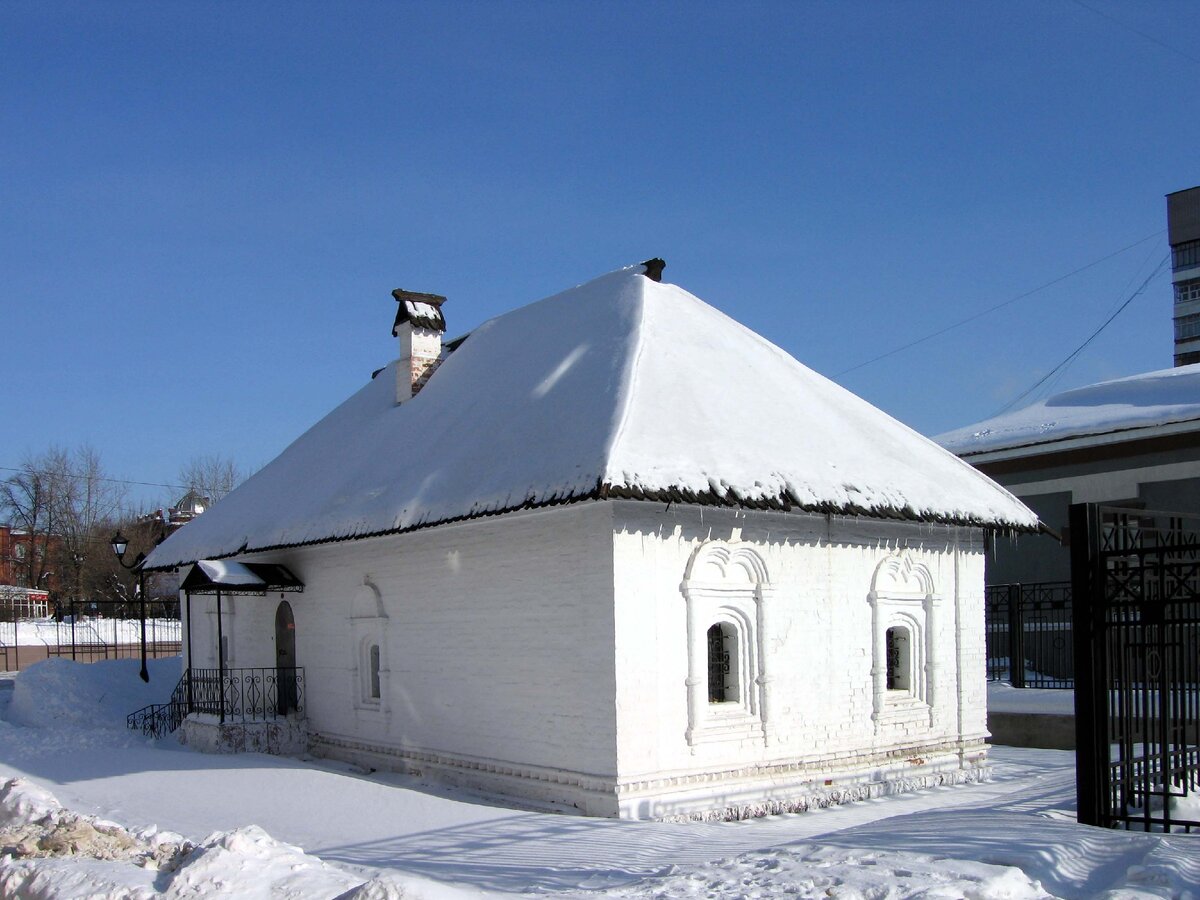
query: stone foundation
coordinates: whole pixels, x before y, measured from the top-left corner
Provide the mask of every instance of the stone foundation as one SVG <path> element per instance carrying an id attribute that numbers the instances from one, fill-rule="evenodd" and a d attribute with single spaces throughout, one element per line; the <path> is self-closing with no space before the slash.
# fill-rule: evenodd
<path id="1" fill-rule="evenodd" d="M 180 743 L 206 753 L 230 753 L 253 752 L 296 757 L 308 751 L 308 732 L 306 720 L 290 717 L 266 721 L 221 723 L 217 716 L 193 713 L 184 719 L 179 734 Z"/>
<path id="2" fill-rule="evenodd" d="M 578 809 L 584 815 L 660 821 L 728 821 L 803 811 L 932 788 L 988 781 L 991 775 L 985 743 L 927 745 L 905 753 L 780 764 L 620 784 L 616 780 L 565 771 L 380 746 L 314 732 L 311 749 L 314 754 L 377 769 L 395 771 L 482 794 L 509 798 L 515 806 L 526 808 Z"/>

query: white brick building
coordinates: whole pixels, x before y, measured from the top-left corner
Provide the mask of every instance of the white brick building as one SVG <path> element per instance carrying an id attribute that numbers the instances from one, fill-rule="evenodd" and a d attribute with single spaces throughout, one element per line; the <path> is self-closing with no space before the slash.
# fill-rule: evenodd
<path id="1" fill-rule="evenodd" d="M 221 558 L 205 572 L 237 570 L 232 562 L 281 564 L 303 584 L 303 593 L 224 597 L 218 640 L 215 597 L 190 595 L 190 668 L 229 671 L 275 666 L 289 640 L 304 674 L 308 741 L 314 752 L 607 816 L 654 817 L 755 814 L 975 779 L 985 764 L 983 552 L 987 531 L 1035 528 L 1036 517 L 985 477 L 685 292 L 647 277 L 660 269 L 626 269 L 488 322 L 446 354 L 432 376 L 410 354 L 319 423 L 245 485 L 153 552 L 150 567 L 172 567 Z M 396 330 L 405 348 L 426 347 L 442 326 L 439 298 L 401 293 Z"/>

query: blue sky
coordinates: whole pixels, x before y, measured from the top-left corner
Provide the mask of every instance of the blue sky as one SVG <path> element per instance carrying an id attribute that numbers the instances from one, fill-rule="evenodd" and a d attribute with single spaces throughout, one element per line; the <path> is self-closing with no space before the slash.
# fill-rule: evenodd
<path id="1" fill-rule="evenodd" d="M 932 434 L 990 416 L 1072 352 L 1167 254 L 1164 193 L 1200 184 L 1200 121 L 1193 86 L 1200 72 L 1192 2 L 1047 1 L 960 3 L 10 3 L 0 6 L 0 310 L 7 376 L 0 400 L 0 467 L 55 444 L 93 443 L 114 476 L 170 484 L 189 456 L 219 452 L 252 469 L 262 465 L 394 356 L 392 287 L 444 293 L 451 333 L 610 270 L 657 254 L 669 262 L 665 275 L 918 430 Z M 1171 365 L 1171 293 L 1163 272 L 1056 382 L 1056 389 Z M 858 369 L 859 364 L 1141 241 L 1137 246 L 958 330 Z M 170 491 L 141 487 L 132 498 L 156 504 Z"/>

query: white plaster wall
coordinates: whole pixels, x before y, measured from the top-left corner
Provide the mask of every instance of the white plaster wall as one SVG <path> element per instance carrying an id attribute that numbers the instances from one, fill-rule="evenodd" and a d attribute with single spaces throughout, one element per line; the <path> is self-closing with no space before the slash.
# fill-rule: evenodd
<path id="1" fill-rule="evenodd" d="M 757 768 L 781 767 L 816 775 L 867 764 L 950 743 L 978 748 L 986 731 L 982 535 L 978 530 L 846 518 L 716 510 L 621 501 L 614 514 L 615 601 L 619 782 L 627 789 L 653 792 L 657 782 L 665 792 L 703 773 L 734 772 L 743 779 Z M 686 679 L 688 675 L 686 603 L 681 588 L 690 557 L 705 541 L 752 547 L 763 557 L 773 591 L 765 603 L 763 662 L 768 678 L 766 740 L 759 736 L 689 745 Z M 936 595 L 927 624 L 932 642 L 929 695 L 933 720 L 875 724 L 872 671 L 872 578 L 880 563 L 901 548 L 931 572 Z"/>
<path id="2" fill-rule="evenodd" d="M 515 513 L 403 535 L 260 554 L 257 559 L 284 563 L 306 583 L 304 593 L 287 595 L 296 620 L 297 658 L 306 673 L 306 710 L 318 750 L 380 766 L 404 763 L 432 774 L 489 773 L 473 783 L 519 796 L 564 800 L 597 814 L 667 815 L 728 806 L 751 808 L 764 797 L 790 799 L 799 788 L 812 803 L 950 782 L 981 761 L 986 720 L 982 533 L 972 529 L 793 514 L 753 513 L 619 501 Z M 753 548 L 762 556 L 771 587 L 762 624 L 767 732 L 688 743 L 687 612 L 681 584 L 694 551 L 711 540 Z M 935 594 L 928 616 L 931 719 L 876 723 L 874 714 L 872 580 L 880 564 L 901 550 L 930 572 Z M 235 598 L 225 619 L 236 666 L 274 666 L 274 617 L 281 595 Z M 377 705 L 362 702 L 359 643 L 365 634 L 381 634 L 383 699 Z M 193 618 L 195 665 L 215 665 L 212 598 L 197 598 Z"/>
<path id="3" fill-rule="evenodd" d="M 255 639 L 261 637 L 256 625 L 257 616 L 238 616 L 244 604 L 252 604 L 256 610 L 266 602 L 260 597 L 231 596 L 221 595 L 221 632 L 226 635 L 229 654 L 226 660 L 226 668 L 275 665 L 273 655 L 268 662 L 249 661 L 245 656 L 254 645 Z M 217 642 L 218 628 L 216 611 L 217 599 L 215 595 L 197 595 L 190 598 L 191 609 L 189 615 L 186 606 L 182 607 L 184 656 L 187 652 L 189 623 L 191 634 L 192 668 L 218 668 Z M 239 630 L 251 625 L 252 634 L 239 636 Z M 256 647 L 251 658 L 257 660 L 261 656 Z M 273 641 L 273 618 L 271 622 L 270 640 Z"/>
<path id="4" fill-rule="evenodd" d="M 449 762 L 548 780 L 563 772 L 614 781 L 616 770 L 614 692 L 611 505 L 595 503 L 516 513 L 395 536 L 295 549 L 246 558 L 285 563 L 305 584 L 303 593 L 286 595 L 295 617 L 298 665 L 305 668 L 308 726 L 325 752 L 353 756 L 357 749 L 382 749 L 432 765 Z M 274 615 L 280 596 L 237 598 L 235 656 L 239 666 L 274 666 Z M 382 701 L 375 707 L 362 703 L 358 669 L 360 636 L 376 625 L 383 636 Z M 377 589 L 387 619 L 351 619 L 353 601 L 366 579 Z M 192 615 L 197 665 L 206 642 L 198 628 L 212 617 Z"/>

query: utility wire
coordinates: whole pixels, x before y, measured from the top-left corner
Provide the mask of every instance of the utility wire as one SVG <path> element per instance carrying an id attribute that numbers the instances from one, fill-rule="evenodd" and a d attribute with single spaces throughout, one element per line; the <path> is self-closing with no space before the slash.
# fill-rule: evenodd
<path id="1" fill-rule="evenodd" d="M 991 313 L 1042 291 L 1132 249 L 1149 240 L 1163 234 L 1165 229 L 1157 231 L 1121 248 L 1017 296 L 997 304 L 914 340 L 836 373 L 833 377 L 838 378 L 916 346 L 970 323 Z"/>
<path id="2" fill-rule="evenodd" d="M 1115 17 L 1080 0 L 1073 0 L 1077 5 L 1097 15 L 1107 19 L 1120 27 L 1136 34 L 1149 41 L 1190 61 L 1200 63 L 1200 58 L 1193 56 L 1185 51 L 1164 42 L 1150 34 L 1139 29 Z"/>
<path id="3" fill-rule="evenodd" d="M 65 477 L 79 479 L 89 479 L 119 484 L 166 488 L 180 490 L 189 490 L 189 486 L 172 484 L 146 482 L 100 476 L 92 476 L 67 472 L 31 471 L 24 468 L 5 466 L 0 466 L 0 471 L 23 473 L 44 477 Z"/>
<path id="4" fill-rule="evenodd" d="M 1117 307 L 1122 303 L 1122 299 L 1133 286 L 1157 253 L 1157 248 L 1151 247 L 1150 251 L 1143 260 L 1135 269 L 1117 294 L 1117 299 L 1108 312 L 1115 312 Z M 1069 368 L 1069 364 L 1060 369 L 1058 373 L 1046 384 L 1043 396 L 1049 396 L 1061 381 Z"/>
<path id="5" fill-rule="evenodd" d="M 1160 273 L 1170 258 L 1170 254 L 1167 254 L 1134 292 L 1121 304 L 1119 308 L 1069 355 L 1034 384 L 995 413 L 993 417 L 1001 414 L 1012 408 L 1015 404 L 1029 395 L 1077 357 L 1123 310 L 1127 308 L 1134 299 L 1139 296 Z"/>

